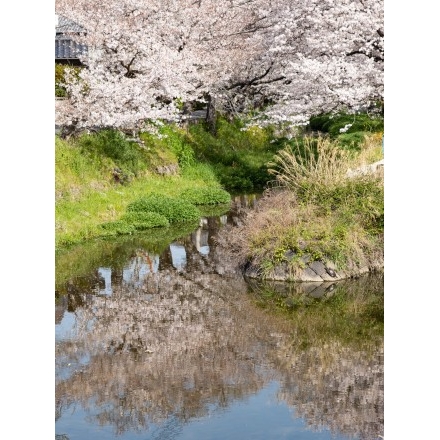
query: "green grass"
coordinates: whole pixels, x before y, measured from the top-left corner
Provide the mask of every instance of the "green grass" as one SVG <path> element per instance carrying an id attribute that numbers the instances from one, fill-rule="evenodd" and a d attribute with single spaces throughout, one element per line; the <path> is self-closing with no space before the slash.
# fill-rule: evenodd
<path id="1" fill-rule="evenodd" d="M 225 204 L 230 203 L 231 199 L 230 194 L 226 191 L 220 188 L 206 187 L 208 188 L 189 188 L 182 192 L 181 195 L 182 199 L 191 203 L 195 205 L 212 205 Z"/>
<path id="2" fill-rule="evenodd" d="M 307 153 L 308 142 L 305 138 L 289 139 L 274 136 L 274 128 L 245 128 L 244 122 L 237 120 L 229 121 L 219 116 L 216 137 L 208 132 L 203 124 L 190 125 L 187 130 L 168 124 L 160 129 L 161 137 L 146 133 L 139 134 L 142 143 L 131 142 L 124 134 L 111 130 L 82 135 L 78 138 L 67 141 L 55 137 L 56 248 L 105 235 L 129 234 L 141 228 L 165 227 L 164 219 L 152 218 L 131 222 L 125 217 L 128 205 L 156 194 L 190 203 L 193 207 L 188 209 L 188 221 L 194 221 L 197 205 L 203 213 L 209 205 L 226 211 L 230 200 L 229 193 L 260 192 L 274 179 L 273 168 L 274 158 L 281 173 L 294 185 L 297 181 L 296 194 L 302 204 L 311 204 L 317 207 L 313 215 L 317 215 L 332 232 L 325 232 L 315 226 L 316 234 L 311 235 L 310 243 L 317 243 L 323 236 L 330 249 L 353 237 L 375 234 L 383 230 L 383 189 L 367 181 L 355 181 L 335 185 L 330 182 L 341 170 L 336 159 L 341 156 L 371 162 L 381 158 L 381 132 L 371 132 L 367 139 L 363 134 L 347 132 L 344 136 L 362 136 L 363 142 L 343 155 L 345 139 L 330 145 L 320 163 L 319 173 L 311 173 L 302 164 L 292 173 L 293 158 L 319 155 L 315 138 L 312 154 Z M 154 209 L 171 223 L 178 218 L 185 219 L 186 214 L 176 215 L 172 218 Z M 159 174 L 165 165 L 176 172 L 169 175 Z M 346 234 L 348 224 L 362 225 Z M 338 125 L 347 122 L 345 115 L 338 120 Z M 277 256 L 288 243 L 282 243 L 277 251 Z M 278 184 L 288 187 L 287 181 L 278 180 Z M 280 218 L 286 217 L 287 210 L 284 206 Z M 285 169 L 280 161 L 283 157 L 287 160 Z M 375 148 L 363 148 L 368 142 Z M 380 129 L 379 124 L 369 129 Z M 261 239 L 250 241 L 258 244 Z M 263 245 L 260 252 L 268 249 Z M 291 150 L 295 144 L 298 150 Z M 362 116 L 356 116 L 361 122 Z"/>
<path id="3" fill-rule="evenodd" d="M 369 137 L 365 137 L 360 147 L 361 153 L 355 153 L 345 150 L 338 140 L 333 141 L 325 138 L 304 139 L 302 144 L 293 149 L 290 145 L 277 153 L 271 165 L 270 172 L 275 175 L 278 182 L 290 191 L 294 191 L 299 204 L 305 205 L 310 204 L 320 208 L 318 212 L 331 216 L 339 213 L 339 220 L 343 223 L 351 223 L 355 220 L 356 225 L 364 228 L 367 233 L 383 233 L 384 219 L 384 191 L 383 178 L 372 175 L 363 175 L 348 179 L 347 172 L 381 157 L 376 155 L 380 147 L 377 137 Z"/>
<path id="4" fill-rule="evenodd" d="M 275 141 L 273 130 L 269 128 L 252 127 L 245 129 L 244 123 L 237 119 L 230 121 L 220 117 L 218 121 L 217 133 L 214 137 L 202 124 L 190 125 L 187 136 L 187 142 L 192 146 L 197 160 L 213 165 L 217 178 L 225 189 L 232 193 L 262 191 L 271 177 L 268 172 L 267 164 L 272 158 L 274 153 L 280 148 L 280 144 Z"/>
<path id="5" fill-rule="evenodd" d="M 382 138 L 384 130 L 384 120 L 383 115 L 369 115 L 365 113 L 357 114 L 351 114 L 341 113 L 339 114 L 323 114 L 312 117 L 307 128 L 313 131 L 317 131 L 328 135 L 333 139 L 337 139 L 340 145 L 344 148 L 358 150 L 364 140 L 364 136 L 376 133 Z"/>
<path id="6" fill-rule="evenodd" d="M 221 187 L 211 167 L 207 164 L 186 165 L 183 172 L 175 175 L 163 176 L 155 173 L 157 163 L 170 163 L 177 160 L 172 150 L 165 150 L 166 144 L 161 146 L 164 150 L 160 154 L 164 156 L 164 162 L 158 162 L 158 156 L 148 151 L 145 153 L 141 152 L 144 161 L 142 166 L 137 162 L 132 160 L 132 150 L 126 155 L 118 153 L 115 147 L 105 147 L 107 152 L 102 152 L 102 137 L 96 136 L 97 145 L 93 144 L 94 135 L 88 135 L 77 140 L 65 141 L 56 136 L 55 143 L 55 204 L 56 249 L 62 247 L 100 236 L 125 232 L 130 233 L 133 229 L 120 223 L 112 233 L 110 225 L 107 230 L 100 225 L 120 220 L 126 212 L 127 206 L 134 201 L 151 194 L 161 194 L 165 196 L 178 199 L 185 190 L 200 188 L 220 189 Z M 123 184 L 114 181 L 114 168 L 127 169 L 134 163 L 141 167 L 136 170 L 132 168 L 133 174 L 131 179 Z M 117 145 L 128 145 L 131 150 L 134 145 L 120 142 L 121 138 L 116 136 Z"/>
<path id="7" fill-rule="evenodd" d="M 153 193 L 135 200 L 127 206 L 128 214 L 132 216 L 147 213 L 157 213 L 166 218 L 171 223 L 190 221 L 193 222 L 199 219 L 201 215 L 199 210 L 191 203 L 181 198 L 177 198 L 169 197 L 159 193 Z"/>
<path id="8" fill-rule="evenodd" d="M 166 217 L 156 212 L 127 212 L 118 220 L 101 224 L 100 227 L 103 231 L 102 235 L 118 235 L 131 234 L 137 231 L 141 231 L 154 228 L 163 227 L 167 227 L 171 224 Z"/>
<path id="9" fill-rule="evenodd" d="M 305 139 L 296 149 L 288 146 L 275 156 L 270 168 L 276 180 L 277 184 L 267 197 L 259 201 L 259 210 L 243 222 L 243 226 L 231 232 L 230 240 L 238 247 L 237 253 L 243 261 L 250 260 L 264 271 L 262 275 L 270 279 L 279 264 L 286 263 L 291 269 L 293 275 L 305 266 L 302 257 L 306 256 L 311 260 L 333 261 L 340 270 L 352 271 L 357 267 L 381 265 L 383 260 L 384 212 L 384 184 L 383 175 L 364 175 L 348 178 L 347 171 L 377 158 L 377 150 L 381 151 L 380 139 L 372 136 L 364 139 L 359 152 L 347 151 L 334 140 L 323 138 Z"/>

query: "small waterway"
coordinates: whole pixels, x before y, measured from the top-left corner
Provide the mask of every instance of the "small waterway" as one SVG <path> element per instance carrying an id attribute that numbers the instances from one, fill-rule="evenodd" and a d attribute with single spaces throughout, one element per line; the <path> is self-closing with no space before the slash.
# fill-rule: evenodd
<path id="1" fill-rule="evenodd" d="M 191 231 L 173 229 L 130 236 L 91 242 L 57 254 L 56 263 L 56 303 L 55 314 L 56 388 L 55 402 L 56 440 L 146 439 L 340 439 L 377 440 L 383 433 L 383 276 L 379 274 L 346 281 L 323 288 L 248 281 L 226 270 L 227 263 L 217 251 L 216 240 L 224 225 L 239 222 L 238 209 L 255 205 L 256 197 L 242 196 L 236 198 L 229 212 L 202 218 L 198 227 Z"/>

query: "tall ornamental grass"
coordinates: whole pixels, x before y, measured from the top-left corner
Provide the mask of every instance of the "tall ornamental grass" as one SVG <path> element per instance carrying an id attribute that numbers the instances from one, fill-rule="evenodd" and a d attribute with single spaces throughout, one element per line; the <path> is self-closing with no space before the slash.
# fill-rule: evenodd
<path id="1" fill-rule="evenodd" d="M 292 145 L 288 145 L 277 153 L 269 166 L 269 173 L 274 176 L 276 185 L 294 192 L 300 202 L 326 205 L 336 197 L 337 204 L 345 203 L 352 196 L 357 197 L 364 195 L 363 186 L 370 188 L 373 185 L 383 185 L 383 174 L 373 173 L 360 173 L 355 180 L 347 178 L 352 170 L 360 169 L 373 162 L 380 160 L 383 156 L 382 152 L 378 145 L 377 136 L 366 136 L 359 152 L 350 151 L 340 147 L 337 141 L 322 137 L 314 138 L 304 138 L 303 142 Z"/>
<path id="2" fill-rule="evenodd" d="M 320 138 L 305 140 L 296 146 L 288 146 L 275 156 L 270 169 L 275 178 L 273 187 L 259 203 L 257 210 L 248 214 L 242 226 L 231 233 L 230 240 L 235 243 L 237 255 L 245 261 L 251 261 L 262 269 L 267 278 L 279 263 L 286 262 L 294 268 L 302 268 L 301 257 L 306 256 L 311 260 L 329 260 L 335 262 L 340 269 L 356 271 L 356 267 L 379 267 L 383 259 L 384 203 L 383 173 L 364 173 L 349 178 L 348 171 L 376 159 L 381 146 L 377 139 L 365 140 L 359 153 L 347 151 L 332 140 Z M 287 256 L 294 254 L 296 258 L 291 259 Z"/>

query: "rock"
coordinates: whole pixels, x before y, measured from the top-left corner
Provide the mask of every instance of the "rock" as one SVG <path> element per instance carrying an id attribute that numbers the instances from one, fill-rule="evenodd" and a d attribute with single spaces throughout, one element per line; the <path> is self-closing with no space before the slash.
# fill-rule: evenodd
<path id="1" fill-rule="evenodd" d="M 156 172 L 161 175 L 173 175 L 178 174 L 179 169 L 178 164 L 168 164 L 170 165 L 158 166 L 156 168 Z"/>
<path id="2" fill-rule="evenodd" d="M 305 265 L 309 262 L 311 258 L 309 254 L 306 254 L 301 257 L 300 256 L 300 261 Z"/>
<path id="3" fill-rule="evenodd" d="M 323 280 L 328 281 L 332 281 L 334 277 L 329 273 L 327 268 L 325 266 L 321 261 L 313 261 L 313 262 L 309 264 L 309 267 L 319 275 Z"/>
<path id="4" fill-rule="evenodd" d="M 284 262 L 278 265 L 273 269 L 271 279 L 278 281 L 289 280 L 292 278 L 291 271 L 288 266 L 286 262 Z"/>
<path id="5" fill-rule="evenodd" d="M 293 250 L 290 250 L 286 251 L 284 255 L 285 257 L 288 261 L 292 259 L 296 254 Z"/>
<path id="6" fill-rule="evenodd" d="M 298 281 L 306 282 L 311 281 L 318 282 L 318 281 L 322 282 L 323 280 L 317 273 L 308 267 L 302 270 L 297 278 Z"/>
<path id="7" fill-rule="evenodd" d="M 334 269 L 328 268 L 326 266 L 325 270 L 328 275 L 333 278 L 334 278 L 338 275 L 337 274 Z"/>
<path id="8" fill-rule="evenodd" d="M 364 267 L 359 268 L 358 273 L 361 275 L 369 272 L 369 267 L 367 266 L 362 266 Z"/>

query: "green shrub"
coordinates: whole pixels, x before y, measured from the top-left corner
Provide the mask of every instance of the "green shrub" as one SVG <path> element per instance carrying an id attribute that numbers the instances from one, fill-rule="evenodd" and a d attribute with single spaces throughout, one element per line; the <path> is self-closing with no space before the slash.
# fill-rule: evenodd
<path id="1" fill-rule="evenodd" d="M 202 123 L 191 125 L 189 129 L 188 140 L 191 144 L 197 159 L 213 165 L 217 178 L 226 190 L 233 193 L 245 191 L 249 192 L 262 190 L 270 179 L 267 169 L 267 164 L 271 159 L 274 153 L 280 149 L 281 143 L 273 142 L 274 138 L 272 129 L 255 127 L 245 128 L 244 122 L 237 119 L 229 121 L 219 116 L 217 124 L 217 135 L 211 134 Z"/>
<path id="2" fill-rule="evenodd" d="M 196 162 L 196 164 L 185 167 L 182 171 L 181 176 L 193 180 L 199 180 L 204 182 L 209 185 L 210 184 L 216 185 L 219 182 L 214 169 L 214 165 L 206 163 Z"/>
<path id="3" fill-rule="evenodd" d="M 329 134 L 333 137 L 337 137 L 343 133 L 370 132 L 379 132 L 384 130 L 384 119 L 380 116 L 371 116 L 367 114 L 348 114 L 342 113 L 340 114 L 324 114 L 312 117 L 309 122 L 309 128 L 314 131 L 318 131 Z"/>
<path id="4" fill-rule="evenodd" d="M 154 228 L 163 227 L 169 227 L 169 222 L 163 215 L 153 212 L 134 211 L 125 213 L 119 220 L 111 222 L 107 222 L 100 225 L 100 229 L 104 231 L 102 235 L 106 236 L 131 234 L 137 231 L 141 231 Z"/>
<path id="5" fill-rule="evenodd" d="M 164 216 L 156 212 L 135 211 L 132 211 L 125 213 L 120 220 L 134 226 L 136 230 L 143 230 L 158 227 L 168 227 L 169 223 L 168 219 Z"/>
<path id="6" fill-rule="evenodd" d="M 124 134 L 116 130 L 106 129 L 95 133 L 81 135 L 78 140 L 78 144 L 83 152 L 94 155 L 107 157 L 111 159 L 120 167 L 121 171 L 122 180 L 129 181 L 131 177 L 136 176 L 146 167 L 146 161 L 144 153 L 137 143 L 133 142 L 127 140 Z"/>
<path id="7" fill-rule="evenodd" d="M 176 199 L 160 194 L 151 194 L 135 201 L 127 206 L 127 212 L 155 212 L 164 216 L 170 223 L 192 221 L 197 221 L 200 217 L 200 211 L 192 204 L 184 200 Z"/>
<path id="8" fill-rule="evenodd" d="M 75 67 L 67 65 L 59 64 L 55 63 L 55 97 L 67 97 L 67 92 L 64 86 L 65 78 L 65 72 L 66 68 L 72 69 L 78 77 L 81 67 Z"/>
<path id="9" fill-rule="evenodd" d="M 217 124 L 217 133 L 216 137 L 228 146 L 232 151 L 249 150 L 260 150 L 265 148 L 270 141 L 268 130 L 255 126 L 253 126 L 246 128 L 243 120 L 236 118 L 234 120 L 230 121 L 220 117 Z"/>
<path id="10" fill-rule="evenodd" d="M 64 65 L 59 64 L 55 64 L 55 96 L 58 97 L 65 97 L 66 95 L 66 89 L 61 85 L 64 81 Z"/>
<path id="11" fill-rule="evenodd" d="M 206 187 L 201 188 L 189 188 L 181 193 L 182 199 L 186 201 L 195 205 L 206 205 L 225 204 L 230 202 L 231 200 L 230 194 L 226 191 L 220 188 Z"/>
<path id="12" fill-rule="evenodd" d="M 176 156 L 178 160 L 179 165 L 183 168 L 190 166 L 195 164 L 195 154 L 191 146 L 187 140 L 185 135 L 183 131 L 174 126 L 165 125 L 161 128 L 160 133 L 165 136 L 163 141 L 173 152 Z"/>
<path id="13" fill-rule="evenodd" d="M 281 150 L 274 156 L 274 160 L 270 164 L 271 168 L 270 170 L 271 174 L 275 175 L 278 182 L 289 189 L 296 192 L 302 202 L 312 202 L 322 194 L 325 195 L 329 187 L 333 187 L 338 185 L 346 180 L 346 174 L 350 164 L 349 157 L 349 152 L 339 148 L 337 142 L 333 141 L 328 138 L 304 138 L 302 144 L 292 145 L 288 145 L 285 149 Z"/>
<path id="14" fill-rule="evenodd" d="M 296 148 L 287 148 L 279 152 L 274 158 L 273 168 L 271 170 L 280 184 L 295 192 L 298 201 L 303 204 L 312 204 L 320 207 L 322 212 L 337 212 L 349 223 L 355 221 L 370 233 L 383 233 L 384 213 L 384 187 L 382 179 L 374 174 L 368 175 L 361 175 L 351 178 L 347 178 L 347 170 L 353 166 L 352 154 L 339 148 L 339 143 L 326 138 L 318 138 L 309 143 L 307 138 L 302 146 L 302 154 Z M 373 149 L 375 144 L 371 143 L 368 148 Z M 369 152 L 365 148 L 364 153 Z"/>
<path id="15" fill-rule="evenodd" d="M 344 133 L 340 134 L 337 138 L 340 146 L 346 149 L 359 151 L 361 146 L 365 140 L 365 136 L 366 132 L 360 131 L 361 132 L 349 133 Z"/>
<path id="16" fill-rule="evenodd" d="M 383 233 L 384 229 L 384 185 L 380 184 L 378 180 L 371 176 L 363 176 L 346 180 L 345 185 L 340 185 L 329 189 L 326 194 L 326 198 L 322 198 L 316 203 L 321 203 L 323 207 L 334 210 L 338 209 L 340 217 L 345 219 L 345 223 L 349 223 L 355 221 L 369 233 L 372 234 Z"/>
<path id="17" fill-rule="evenodd" d="M 118 220 L 120 221 L 109 222 L 101 224 L 99 227 L 102 231 L 101 235 L 106 236 L 123 235 L 135 233 L 136 229 L 133 224 L 129 224 L 124 221 Z"/>

